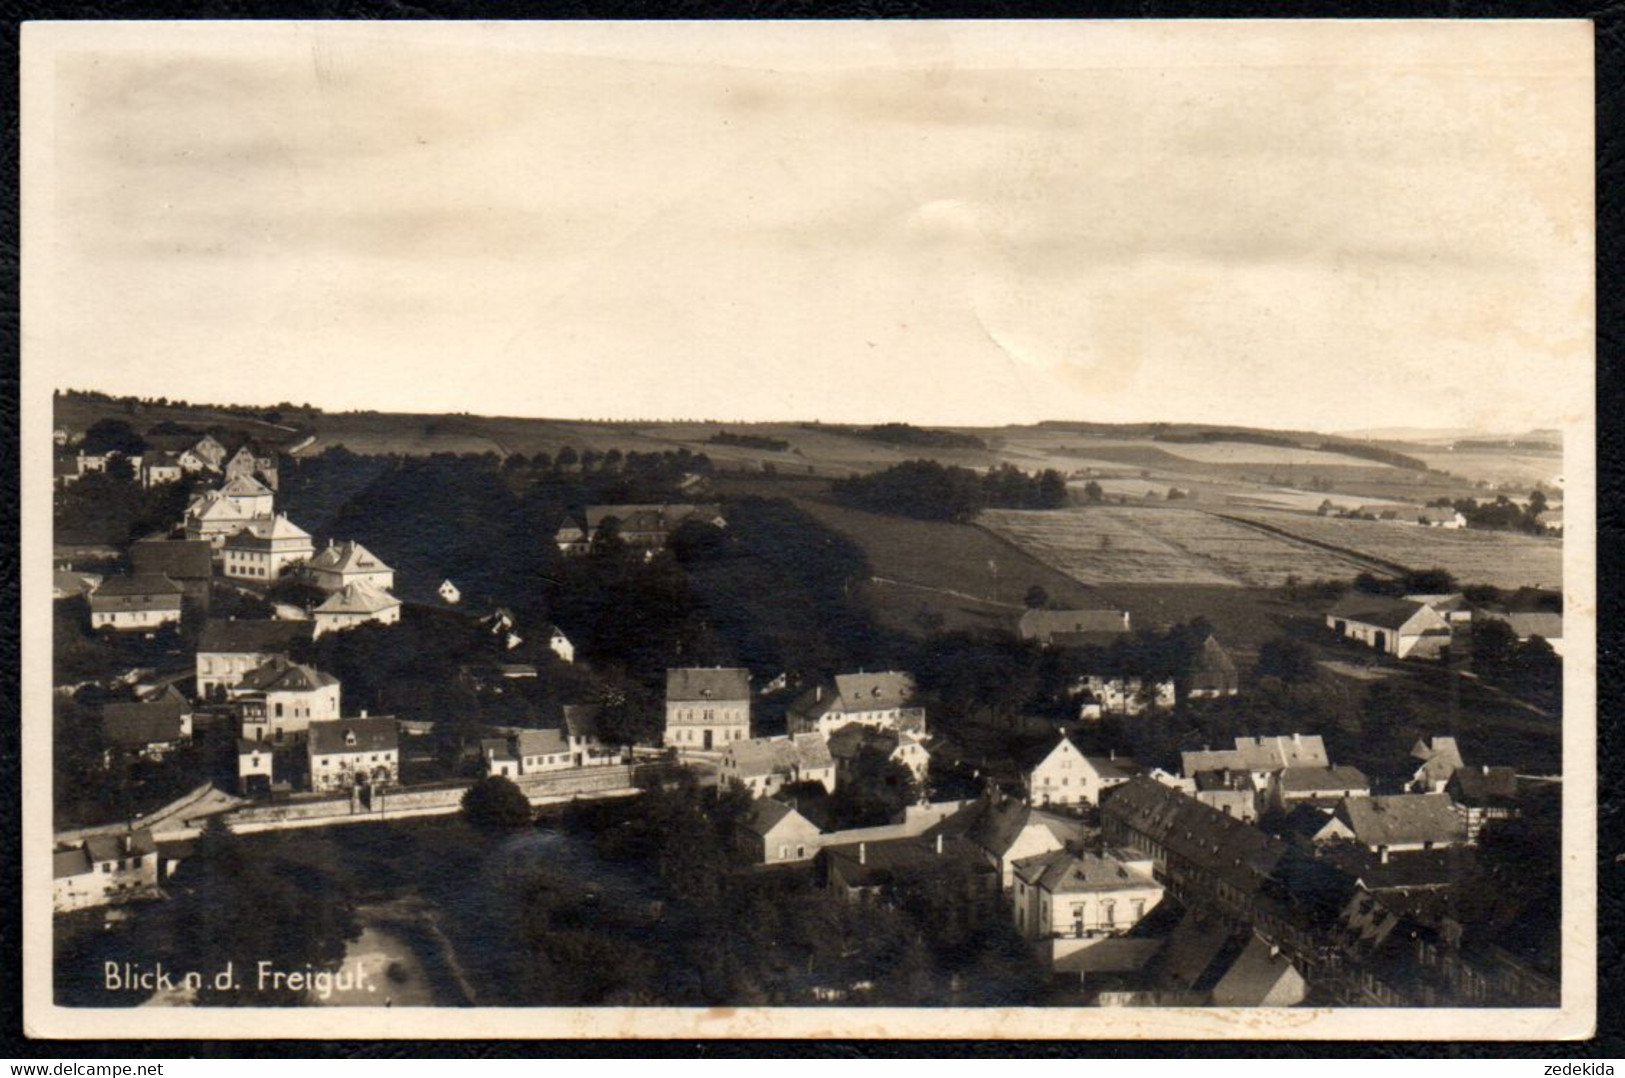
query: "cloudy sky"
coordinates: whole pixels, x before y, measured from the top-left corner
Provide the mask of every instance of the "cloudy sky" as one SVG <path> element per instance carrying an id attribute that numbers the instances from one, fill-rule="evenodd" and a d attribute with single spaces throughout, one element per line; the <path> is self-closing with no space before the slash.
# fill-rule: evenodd
<path id="1" fill-rule="evenodd" d="M 35 382 L 210 401 L 309 401 L 328 407 L 577 417 L 763 419 L 991 424 L 1052 418 L 1197 420 L 1314 428 L 1558 426 L 1588 402 L 1594 337 L 1590 27 L 1583 24 L 1198 24 L 123 24 L 30 26 L 25 39 L 25 366 Z"/>

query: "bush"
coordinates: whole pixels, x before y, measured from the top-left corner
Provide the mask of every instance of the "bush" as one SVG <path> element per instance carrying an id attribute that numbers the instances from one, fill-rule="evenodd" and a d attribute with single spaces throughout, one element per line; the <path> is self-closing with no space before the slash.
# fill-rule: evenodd
<path id="1" fill-rule="evenodd" d="M 503 776 L 487 776 L 468 789 L 462 800 L 462 813 L 470 824 L 485 830 L 510 830 L 528 825 L 533 820 L 532 808 L 524 794 L 515 783 Z"/>

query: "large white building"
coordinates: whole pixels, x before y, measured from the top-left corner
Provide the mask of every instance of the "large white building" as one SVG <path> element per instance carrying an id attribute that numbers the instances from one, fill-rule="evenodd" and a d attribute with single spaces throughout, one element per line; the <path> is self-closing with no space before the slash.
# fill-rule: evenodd
<path id="1" fill-rule="evenodd" d="M 399 736 L 396 722 L 389 718 L 363 718 L 313 723 L 308 730 L 307 753 L 311 785 L 318 793 L 359 787 L 375 788 L 399 784 Z"/>
<path id="2" fill-rule="evenodd" d="M 337 720 L 341 712 L 341 685 L 338 679 L 314 668 L 278 657 L 244 675 L 239 684 L 227 692 L 240 709 L 242 717 L 242 734 L 245 739 L 278 744 L 304 736 L 313 723 Z"/>
<path id="3" fill-rule="evenodd" d="M 275 582 L 285 568 L 306 562 L 314 552 L 314 545 L 309 534 L 281 513 L 274 517 L 254 520 L 225 541 L 222 548 L 222 571 L 225 576 L 261 582 Z"/>
<path id="4" fill-rule="evenodd" d="M 314 635 L 318 637 L 328 632 L 346 629 L 369 622 L 376 622 L 386 625 L 395 624 L 400 620 L 401 602 L 392 595 L 370 584 L 362 582 L 348 584 L 331 594 L 313 610 Z"/>
<path id="5" fill-rule="evenodd" d="M 835 731 L 853 723 L 920 734 L 925 734 L 925 710 L 912 704 L 916 687 L 911 676 L 903 672 L 886 672 L 837 674 L 830 682 L 821 682 L 798 697 L 787 709 L 787 723 L 790 734 L 815 733 L 827 738 Z"/>
<path id="6" fill-rule="evenodd" d="M 750 737 L 750 673 L 746 668 L 671 668 L 667 671 L 665 744 L 683 750 L 713 750 Z"/>
<path id="7" fill-rule="evenodd" d="M 80 846 L 57 851 L 53 856 L 53 910 L 65 912 L 155 895 L 158 879 L 158 852 L 150 831 L 143 830 L 120 834 L 88 836 Z"/>
<path id="8" fill-rule="evenodd" d="M 358 542 L 346 541 L 338 543 L 331 543 L 309 560 L 304 570 L 312 585 L 332 593 L 354 583 L 365 583 L 383 591 L 392 590 L 394 583 L 394 571 Z"/>
<path id="9" fill-rule="evenodd" d="M 108 628 L 121 631 L 152 630 L 169 623 L 181 622 L 183 587 L 164 574 L 149 573 L 109 576 L 89 595 L 90 619 L 92 629 Z"/>

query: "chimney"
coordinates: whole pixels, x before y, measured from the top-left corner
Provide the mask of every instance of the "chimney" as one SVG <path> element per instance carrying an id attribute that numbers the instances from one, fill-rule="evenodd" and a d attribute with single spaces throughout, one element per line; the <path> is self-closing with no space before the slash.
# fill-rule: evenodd
<path id="1" fill-rule="evenodd" d="M 859 845 L 858 857 L 860 865 L 866 864 L 866 842 L 860 842 Z"/>
<path id="2" fill-rule="evenodd" d="M 935 853 L 940 856 L 943 852 L 943 836 L 940 832 L 936 835 L 935 842 Z"/>

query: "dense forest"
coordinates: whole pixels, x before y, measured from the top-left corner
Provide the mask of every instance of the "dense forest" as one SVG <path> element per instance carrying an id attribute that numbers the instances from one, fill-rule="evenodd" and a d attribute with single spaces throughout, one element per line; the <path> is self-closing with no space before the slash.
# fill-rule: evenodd
<path id="1" fill-rule="evenodd" d="M 845 478 L 835 481 L 831 488 L 835 498 L 855 508 L 931 520 L 969 521 L 985 508 L 1048 509 L 1064 507 L 1068 502 L 1066 482 L 1059 472 L 1049 468 L 1033 476 L 1007 463 L 983 473 L 955 466 L 945 466 L 933 461 L 914 460 L 868 475 Z"/>

